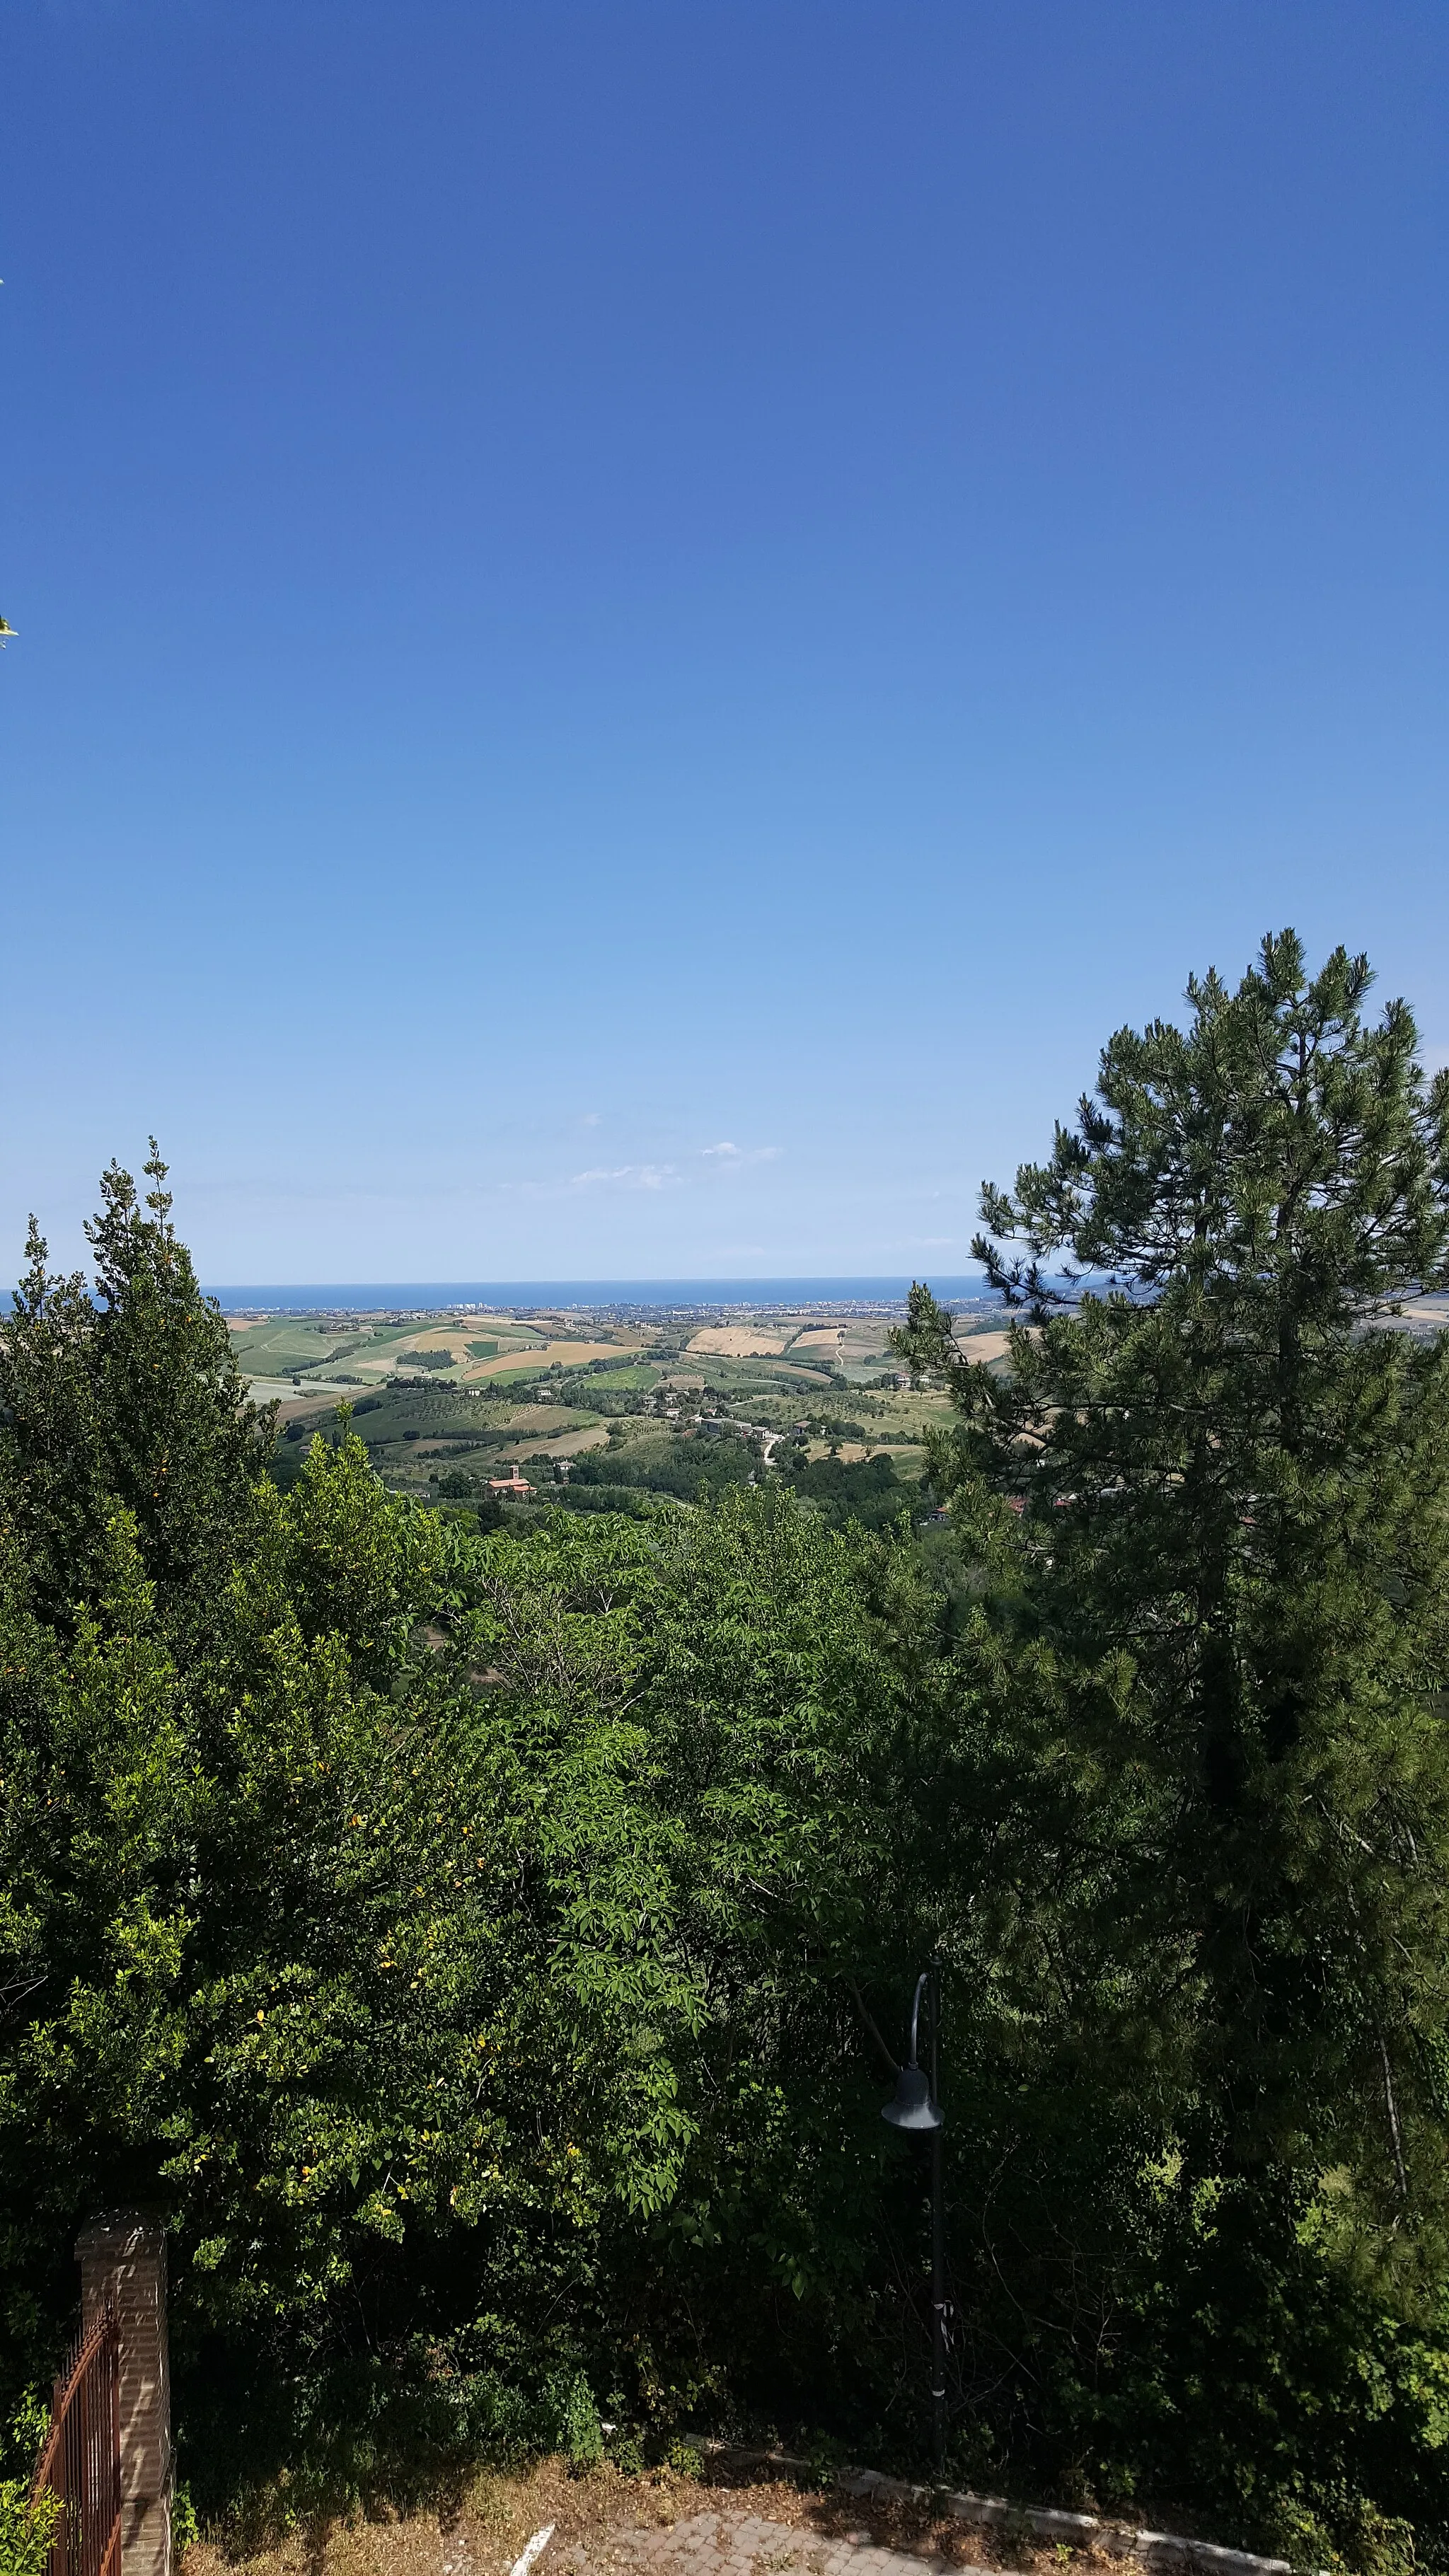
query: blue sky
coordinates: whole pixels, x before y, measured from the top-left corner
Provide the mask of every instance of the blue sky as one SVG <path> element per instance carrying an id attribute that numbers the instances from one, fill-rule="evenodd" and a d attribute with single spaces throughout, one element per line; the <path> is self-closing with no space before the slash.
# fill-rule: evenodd
<path id="1" fill-rule="evenodd" d="M 236 1281 L 961 1271 L 979 1182 L 1045 1146 L 1114 1025 L 1173 1010 L 1190 967 L 1240 968 L 1269 926 L 1365 948 L 1449 1056 L 1446 536 L 1449 13 L 1411 0 L 877 0 L 9 0 L 3 30 L 0 605 L 21 634 L 0 665 L 6 1001 L 0 1224 L 13 1266 L 31 1205 L 69 1258 L 101 1164 L 159 1132 L 204 1275 Z"/>

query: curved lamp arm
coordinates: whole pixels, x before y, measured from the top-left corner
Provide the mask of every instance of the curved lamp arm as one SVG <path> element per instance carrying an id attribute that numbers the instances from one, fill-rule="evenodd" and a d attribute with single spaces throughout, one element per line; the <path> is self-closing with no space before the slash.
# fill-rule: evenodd
<path id="1" fill-rule="evenodd" d="M 922 1972 L 917 1981 L 912 2009 L 909 2063 L 912 2067 L 918 2066 L 918 2028 L 921 1999 L 931 1973 L 929 1969 Z"/>

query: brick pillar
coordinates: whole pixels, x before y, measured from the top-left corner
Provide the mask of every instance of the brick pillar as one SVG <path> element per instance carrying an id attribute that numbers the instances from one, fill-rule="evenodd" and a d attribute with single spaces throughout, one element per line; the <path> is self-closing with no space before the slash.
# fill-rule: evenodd
<path id="1" fill-rule="evenodd" d="M 154 2222 L 131 2212 L 107 2213 L 81 2231 L 76 2249 L 82 2276 L 82 2330 L 86 2330 L 108 2300 L 116 2311 L 120 2332 L 120 2416 L 123 2576 L 171 2576 L 171 2505 L 173 2477 L 164 2231 Z"/>

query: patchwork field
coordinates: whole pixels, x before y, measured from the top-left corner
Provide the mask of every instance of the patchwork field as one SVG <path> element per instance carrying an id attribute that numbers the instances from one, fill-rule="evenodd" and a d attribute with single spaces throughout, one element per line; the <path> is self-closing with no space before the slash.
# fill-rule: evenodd
<path id="1" fill-rule="evenodd" d="M 743 1326 L 707 1327 L 694 1334 L 687 1346 L 690 1351 L 728 1357 L 773 1356 L 783 1353 L 786 1347 L 786 1336 L 766 1333 Z"/>
<path id="2" fill-rule="evenodd" d="M 541 1343 L 528 1353 L 501 1354 L 496 1359 L 473 1363 L 468 1373 L 471 1378 L 481 1380 L 523 1370 L 530 1374 L 556 1366 L 582 1366 L 594 1361 L 608 1361 L 639 1350 L 639 1343 L 562 1341 L 555 1340 Z"/>
<path id="3" fill-rule="evenodd" d="M 336 1440 L 338 1403 L 350 1405 L 350 1426 L 389 1485 L 455 1511 L 489 1510 L 488 1480 L 521 1464 L 538 1493 L 534 1505 L 512 1507 L 687 1512 L 733 1485 L 766 1479 L 793 1484 L 805 1507 L 878 1526 L 931 1508 L 923 1483 L 925 1429 L 950 1417 L 949 1399 L 939 1390 L 902 1385 L 888 1336 L 900 1310 L 823 1314 L 819 1311 L 692 1312 L 642 1317 L 545 1313 L 232 1317 L 233 1345 L 259 1399 L 279 1402 L 278 1481 L 292 1481 L 314 1436 Z M 998 1366 L 1007 1342 L 994 1315 L 962 1319 L 974 1355 Z"/>

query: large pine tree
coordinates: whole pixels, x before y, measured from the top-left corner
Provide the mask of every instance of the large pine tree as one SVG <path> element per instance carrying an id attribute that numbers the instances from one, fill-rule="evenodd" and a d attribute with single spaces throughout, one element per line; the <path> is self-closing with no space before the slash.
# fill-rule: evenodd
<path id="1" fill-rule="evenodd" d="M 976 1254 L 1013 1314 L 1008 1371 L 992 1374 L 925 1288 L 914 1291 L 901 1352 L 948 1383 L 961 1423 L 934 1463 L 963 1529 L 994 1530 L 998 1621 L 1032 1637 L 1060 1672 L 1077 1756 L 1106 1806 L 1129 1790 L 1133 1824 L 1109 1877 L 1110 1945 L 1152 1986 L 1160 2058 L 1183 2068 L 1182 2116 L 1204 2165 L 1306 2177 L 1322 2228 L 1374 2255 L 1441 2248 L 1449 1991 L 1449 1349 L 1421 1305 L 1449 1276 L 1449 1073 L 1425 1080 L 1412 1015 L 1401 1001 L 1367 1019 L 1368 963 L 1339 950 L 1310 978 L 1295 934 L 1271 938 L 1234 992 L 1214 972 L 1188 985 L 1189 1023 L 1118 1031 L 1103 1051 L 1096 1093 L 1009 1192 L 986 1186 Z M 1002 1549 L 1003 1501 L 1016 1512 L 1017 1545 Z"/>

